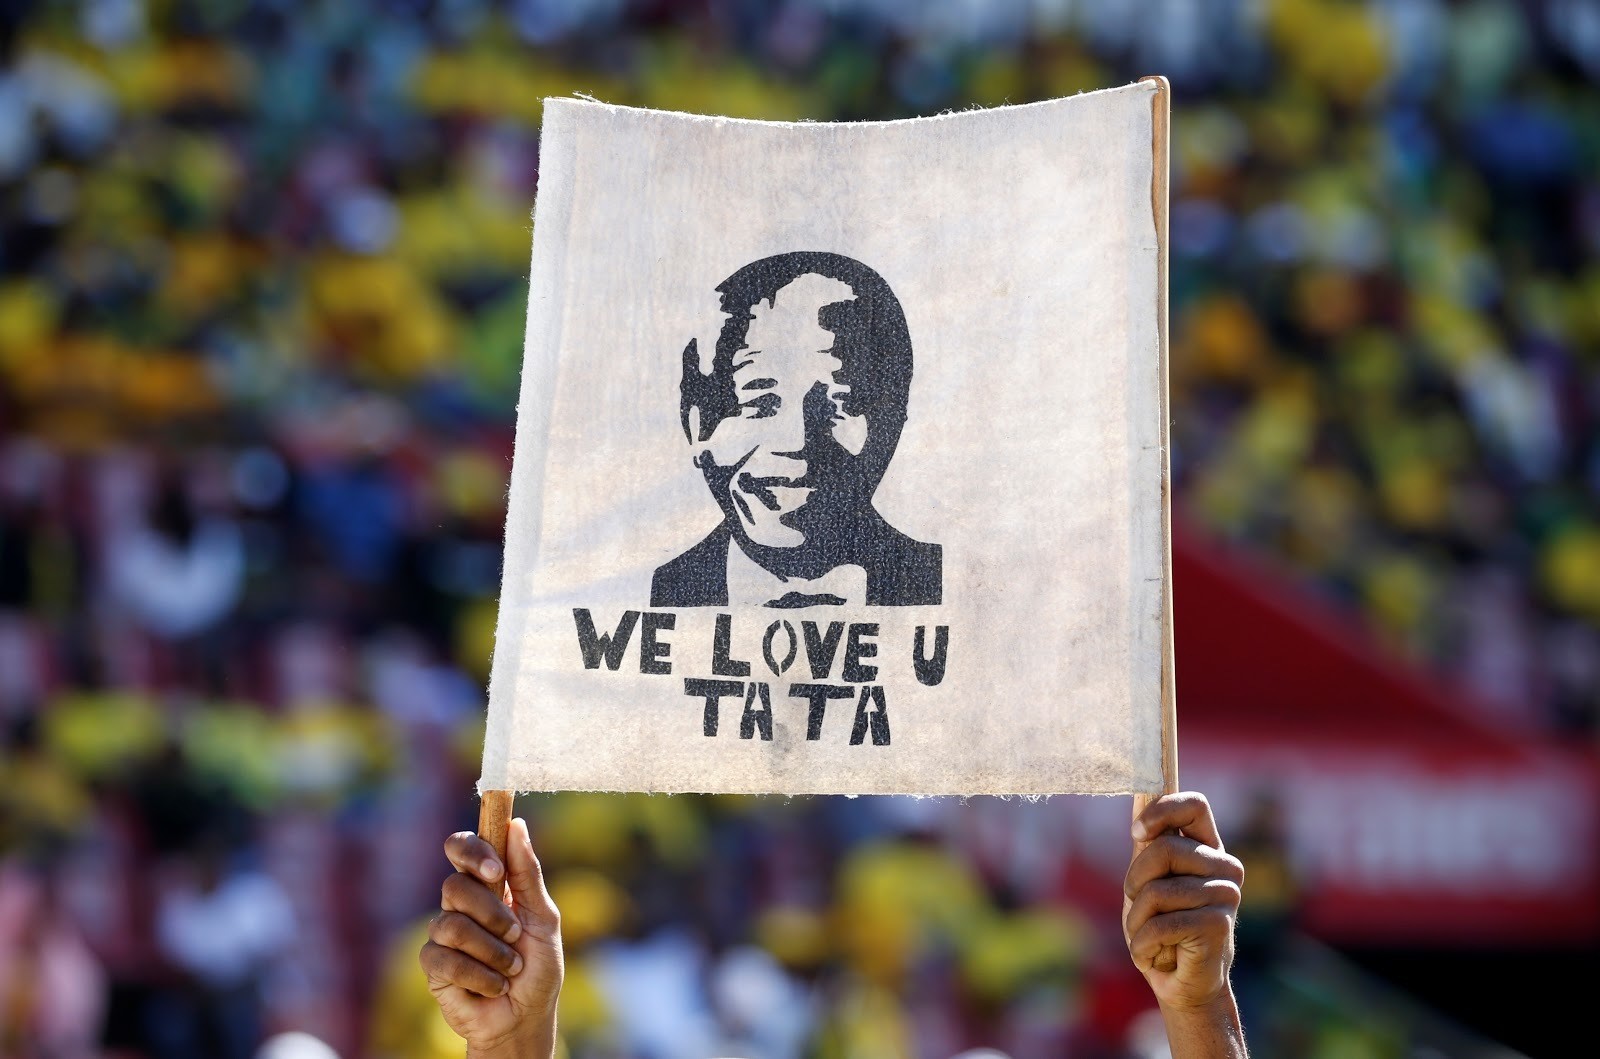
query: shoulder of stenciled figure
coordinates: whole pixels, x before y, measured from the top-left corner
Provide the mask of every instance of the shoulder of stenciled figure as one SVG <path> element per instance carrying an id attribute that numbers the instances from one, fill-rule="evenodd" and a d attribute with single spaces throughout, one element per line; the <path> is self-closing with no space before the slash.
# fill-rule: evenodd
<path id="1" fill-rule="evenodd" d="M 727 526 L 723 522 L 705 538 L 676 557 L 656 569 L 653 576 L 651 605 L 655 607 L 722 605 L 725 599 L 712 598 L 718 595 L 712 588 L 719 587 L 724 598 L 726 593 L 726 570 L 727 548 L 730 536 Z"/>

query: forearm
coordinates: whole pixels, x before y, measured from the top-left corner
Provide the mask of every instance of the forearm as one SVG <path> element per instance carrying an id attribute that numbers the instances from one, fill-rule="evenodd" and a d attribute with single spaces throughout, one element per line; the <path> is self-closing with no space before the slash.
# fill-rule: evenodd
<path id="1" fill-rule="evenodd" d="M 1208 1006 L 1197 1008 L 1162 1006 L 1162 1014 L 1173 1059 L 1248 1059 L 1240 1017 L 1231 990 Z"/>

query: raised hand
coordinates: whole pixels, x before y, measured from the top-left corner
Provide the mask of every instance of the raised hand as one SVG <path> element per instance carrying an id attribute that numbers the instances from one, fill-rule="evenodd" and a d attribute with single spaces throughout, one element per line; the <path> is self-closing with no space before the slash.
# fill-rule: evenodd
<path id="1" fill-rule="evenodd" d="M 490 845 L 469 831 L 450 835 L 444 851 L 457 872 L 446 879 L 441 890 L 441 910 L 430 923 L 429 939 L 418 954 L 430 987 L 449 1026 L 467 1041 L 469 1059 L 531 1059 L 554 1054 L 556 1007 L 564 970 L 558 911 L 547 891 L 525 822 L 517 818 L 511 822 L 506 865 L 501 865 Z"/>
<path id="2" fill-rule="evenodd" d="M 1126 876 L 1123 927 L 1130 954 L 1151 987 L 1163 1011 L 1174 1058 L 1245 1055 L 1243 1037 L 1228 978 L 1234 952 L 1233 933 L 1244 874 L 1242 863 L 1226 852 L 1205 795 L 1189 792 L 1164 796 L 1150 803 L 1133 822 L 1134 855 Z"/>

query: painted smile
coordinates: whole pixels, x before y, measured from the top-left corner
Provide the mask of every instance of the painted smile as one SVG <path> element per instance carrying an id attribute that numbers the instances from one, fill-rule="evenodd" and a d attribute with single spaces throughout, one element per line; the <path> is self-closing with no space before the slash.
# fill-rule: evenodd
<path id="1" fill-rule="evenodd" d="M 756 476 L 743 472 L 737 478 L 736 483 L 740 492 L 755 498 L 770 511 L 792 510 L 804 504 L 814 490 L 803 477 L 799 479 L 771 476 Z"/>

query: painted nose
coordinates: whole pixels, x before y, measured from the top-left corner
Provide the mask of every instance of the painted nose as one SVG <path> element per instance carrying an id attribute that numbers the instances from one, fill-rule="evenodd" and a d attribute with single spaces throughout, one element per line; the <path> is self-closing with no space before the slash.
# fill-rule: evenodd
<path id="1" fill-rule="evenodd" d="M 812 386 L 798 410 L 791 403 L 782 414 L 784 418 L 785 444 L 794 446 L 786 451 L 774 451 L 773 455 L 802 460 L 809 459 L 816 445 L 827 435 L 832 423 L 832 404 L 829 399 L 827 386 L 820 381 Z"/>

